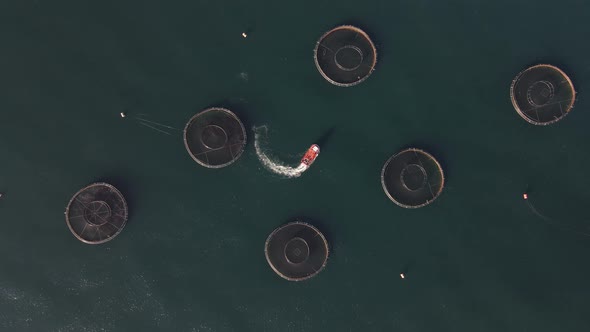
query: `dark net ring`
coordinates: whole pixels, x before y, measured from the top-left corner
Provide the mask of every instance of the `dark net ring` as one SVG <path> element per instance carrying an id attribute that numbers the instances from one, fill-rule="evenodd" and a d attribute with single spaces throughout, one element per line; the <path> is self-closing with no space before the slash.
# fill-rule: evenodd
<path id="1" fill-rule="evenodd" d="M 386 194 L 393 202 L 402 207 L 407 208 L 418 208 L 429 204 L 439 196 L 444 186 L 444 176 L 442 168 L 436 159 L 431 155 L 419 149 L 407 149 L 396 154 L 390 158 L 385 164 L 382 170 L 381 177 L 382 186 Z"/>
<path id="2" fill-rule="evenodd" d="M 125 225 L 128 217 L 128 208 L 125 200 L 122 194 L 112 185 L 105 183 L 94 183 L 82 189 L 75 194 L 69 202 L 65 212 L 66 222 L 73 235 L 81 241 L 88 244 L 100 244 L 111 240 L 121 232 Z"/>
<path id="3" fill-rule="evenodd" d="M 246 142 L 246 132 L 243 124 L 237 116 L 232 112 L 223 108 L 210 108 L 199 113 L 192 117 L 184 128 L 184 141 L 187 151 L 194 160 L 201 165 L 210 168 L 221 168 L 229 165 L 240 157 L 244 149 Z"/>
<path id="4" fill-rule="evenodd" d="M 317 42 L 314 52 L 314 58 L 316 66 L 323 77 L 331 83 L 338 86 L 349 87 L 360 83 L 366 79 L 373 71 L 375 67 L 377 59 L 377 52 L 373 43 L 367 34 L 360 29 L 353 26 L 341 26 L 333 29 L 324 34 Z"/>
<path id="5" fill-rule="evenodd" d="M 510 92 L 511 100 L 514 107 L 517 112 L 523 119 L 532 124 L 539 125 L 548 125 L 559 121 L 569 113 L 573 107 L 575 99 L 575 92 L 573 84 L 569 77 L 561 70 L 555 66 L 544 64 L 540 64 L 531 67 L 519 73 L 514 79 L 511 85 Z"/>
<path id="6" fill-rule="evenodd" d="M 282 226 L 274 230 L 268 237 L 265 244 L 265 254 L 267 261 L 273 270 L 280 276 L 285 279 L 292 281 L 299 281 L 311 278 L 321 271 L 326 265 L 329 252 L 328 243 L 326 239 L 320 231 L 312 225 L 299 221 L 295 221 Z"/>

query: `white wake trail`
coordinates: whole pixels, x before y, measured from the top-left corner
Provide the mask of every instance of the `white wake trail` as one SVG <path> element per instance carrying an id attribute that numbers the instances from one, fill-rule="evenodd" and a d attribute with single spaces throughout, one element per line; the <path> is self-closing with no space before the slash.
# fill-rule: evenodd
<path id="1" fill-rule="evenodd" d="M 274 173 L 280 175 L 290 178 L 295 178 L 300 176 L 309 168 L 304 164 L 300 164 L 296 167 L 288 166 L 281 162 L 273 160 L 264 152 L 260 145 L 260 141 L 262 140 L 262 133 L 267 133 L 267 126 L 262 126 L 258 127 L 253 127 L 253 129 L 255 136 L 254 144 L 256 153 L 263 166 Z"/>

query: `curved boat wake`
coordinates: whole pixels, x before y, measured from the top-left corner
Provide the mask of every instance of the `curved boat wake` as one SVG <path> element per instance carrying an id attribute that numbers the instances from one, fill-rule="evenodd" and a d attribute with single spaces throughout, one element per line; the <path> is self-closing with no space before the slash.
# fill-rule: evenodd
<path id="1" fill-rule="evenodd" d="M 563 231 L 567 231 L 579 234 L 585 236 L 590 237 L 590 227 L 586 227 L 586 229 L 582 229 L 575 227 L 571 225 L 567 225 L 545 215 L 538 210 L 533 204 L 530 199 L 530 194 L 525 193 L 523 196 L 526 203 L 530 210 L 537 216 L 543 220 L 548 224 L 553 226 Z"/>
<path id="2" fill-rule="evenodd" d="M 275 161 L 268 156 L 262 148 L 260 144 L 263 137 L 267 135 L 268 129 L 266 125 L 257 127 L 253 127 L 254 135 L 255 138 L 254 143 L 256 153 L 260 161 L 266 169 L 276 174 L 289 178 L 295 178 L 300 176 L 310 167 L 303 163 L 302 163 L 295 167 L 285 165 L 285 164 L 279 161 Z"/>

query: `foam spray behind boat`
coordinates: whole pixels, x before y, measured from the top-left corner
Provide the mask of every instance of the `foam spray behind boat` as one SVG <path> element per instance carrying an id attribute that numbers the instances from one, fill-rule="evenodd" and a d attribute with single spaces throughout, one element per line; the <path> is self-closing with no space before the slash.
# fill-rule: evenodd
<path id="1" fill-rule="evenodd" d="M 298 166 L 289 166 L 282 162 L 271 158 L 262 148 L 260 144 L 263 138 L 263 134 L 266 135 L 268 131 L 267 126 L 253 127 L 255 140 L 254 142 L 256 153 L 263 166 L 272 172 L 289 178 L 293 178 L 301 176 L 313 163 L 318 156 L 320 151 L 318 144 L 313 144 L 306 152 L 303 156 Z"/>

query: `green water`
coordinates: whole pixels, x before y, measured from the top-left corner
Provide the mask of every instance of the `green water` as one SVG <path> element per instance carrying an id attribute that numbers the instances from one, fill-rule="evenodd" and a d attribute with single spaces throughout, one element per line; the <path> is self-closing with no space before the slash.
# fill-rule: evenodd
<path id="1" fill-rule="evenodd" d="M 580 230 L 590 227 L 587 211 L 590 159 L 586 86 L 590 83 L 589 4 L 582 1 L 463 1 L 266 1 L 55 1 L 5 0 L 0 6 L 0 113 L 0 193 L 0 331 L 14 331 L 578 331 L 590 331 L 589 237 L 559 228 L 565 224 Z M 133 117 L 143 112 L 151 119 L 180 129 L 198 111 L 213 105 L 232 108 L 248 126 L 267 124 L 270 129 L 268 145 L 278 157 L 293 158 L 328 132 L 320 158 L 300 179 L 284 180 L 262 168 L 254 152 L 251 130 L 245 154 L 232 166 L 214 171 L 197 165 L 185 151 L 180 131 L 165 135 L 140 125 Z M 579 94 L 574 110 L 563 121 L 546 128 L 533 126 L 520 119 L 510 104 L 508 90 L 512 78 L 528 65 L 549 62 L 569 73 Z M 278 278 L 265 261 L 262 245 L 274 227 L 303 216 L 327 235 L 332 251 L 326 269 L 310 280 L 296 284 Z M 130 206 L 130 219 L 122 234 L 107 244 L 91 247 L 76 240 L 65 225 L 63 211 L 74 192 L 96 180 L 108 180 L 123 191 Z M 366 82 L 351 88 L 339 88 L 326 83 L 314 67 L 312 50 L 318 37 L 338 24 L 356 24 L 370 34 L 378 49 L 378 68 Z M 447 182 L 443 193 L 432 205 L 416 210 L 401 209 L 386 198 L 379 181 L 381 167 L 390 155 L 408 146 L 425 148 L 442 162 Z M 536 206 L 559 223 L 551 226 L 532 213 L 520 196 L 528 184 Z"/>

